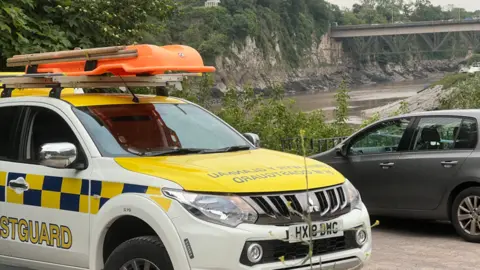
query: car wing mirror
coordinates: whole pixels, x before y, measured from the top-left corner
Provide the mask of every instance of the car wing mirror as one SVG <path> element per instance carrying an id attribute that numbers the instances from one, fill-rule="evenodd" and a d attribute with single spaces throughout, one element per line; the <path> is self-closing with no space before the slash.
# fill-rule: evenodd
<path id="1" fill-rule="evenodd" d="M 76 161 L 77 157 L 77 150 L 75 145 L 71 143 L 65 143 L 48 143 L 41 146 L 39 154 L 40 164 L 41 165 L 54 168 L 66 168 Z"/>
<path id="2" fill-rule="evenodd" d="M 344 157 L 347 157 L 347 144 L 341 144 L 335 147 L 335 152 L 336 150 L 337 155 Z"/>
<path id="3" fill-rule="evenodd" d="M 260 139 L 258 135 L 254 133 L 245 133 L 242 135 L 256 147 L 260 147 Z"/>

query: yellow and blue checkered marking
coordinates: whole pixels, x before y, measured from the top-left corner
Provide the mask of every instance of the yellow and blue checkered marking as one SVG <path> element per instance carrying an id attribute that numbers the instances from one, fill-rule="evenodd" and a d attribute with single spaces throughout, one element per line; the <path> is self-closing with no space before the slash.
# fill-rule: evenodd
<path id="1" fill-rule="evenodd" d="M 90 213 L 96 214 L 105 203 L 110 199 L 120 194 L 129 193 L 155 194 L 160 194 L 160 188 L 152 187 L 141 185 L 120 183 L 116 182 L 109 182 L 105 181 L 91 180 L 91 190 L 90 195 L 92 196 Z M 94 199 L 96 197 L 99 199 Z"/>
<path id="2" fill-rule="evenodd" d="M 110 199 L 120 194 L 127 193 L 160 194 L 160 188 L 131 184 L 93 180 L 58 177 L 18 173 L 8 173 L 7 182 L 7 187 L 10 181 L 23 177 L 29 185 L 29 189 L 19 194 L 17 194 L 12 188 L 8 188 L 5 194 L 5 186 L 0 186 L 0 201 L 5 201 L 5 195 L 7 193 L 6 202 L 11 203 L 48 208 L 77 212 L 96 214 L 105 203 Z M 2 172 L 0 172 L 0 180 L 2 176 Z"/>
<path id="3" fill-rule="evenodd" d="M 88 213 L 89 187 L 89 181 L 84 179 L 77 179 L 27 174 L 17 173 L 8 173 L 7 186 L 11 181 L 20 177 L 24 178 L 29 185 L 29 189 L 18 195 L 12 188 L 7 188 L 7 203 L 13 203 L 34 206 L 57 209 L 77 212 Z"/>
<path id="4" fill-rule="evenodd" d="M 0 181 L 0 202 L 5 202 L 5 184 L 6 182 L 4 181 L 6 178 L 6 172 L 0 172 L 0 178 L 2 181 Z"/>

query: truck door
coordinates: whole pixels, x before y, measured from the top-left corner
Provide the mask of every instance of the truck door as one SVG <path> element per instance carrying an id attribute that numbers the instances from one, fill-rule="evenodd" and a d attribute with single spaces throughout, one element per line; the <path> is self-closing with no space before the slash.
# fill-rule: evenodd
<path id="1" fill-rule="evenodd" d="M 26 106 L 20 149 L 20 158 L 21 162 L 11 163 L 1 169 L 6 171 L 6 186 L 7 224 L 12 256 L 18 258 L 39 262 L 44 262 L 76 267 L 88 268 L 89 244 L 89 179 L 92 170 L 88 165 L 88 158 L 84 151 L 84 145 L 72 123 L 63 112 L 55 107 L 46 104 L 39 106 Z M 43 163 L 45 159 L 39 152 L 45 144 L 50 144 L 50 149 L 57 149 L 62 152 L 62 144 L 57 143 L 71 143 L 77 147 L 77 156 L 76 161 L 66 168 L 50 167 Z"/>
<path id="2" fill-rule="evenodd" d="M 21 116 L 21 106 L 2 105 L 0 108 L 0 174 L 0 237 L 1 241 L 0 248 L 0 256 L 5 256 L 10 257 L 11 253 L 10 242 L 11 232 L 7 226 L 8 222 L 10 218 L 7 212 L 8 208 L 6 202 L 7 171 L 10 166 L 18 161 L 19 157 L 18 152 L 18 148 L 20 136 L 18 136 L 20 127 L 19 123 Z"/>

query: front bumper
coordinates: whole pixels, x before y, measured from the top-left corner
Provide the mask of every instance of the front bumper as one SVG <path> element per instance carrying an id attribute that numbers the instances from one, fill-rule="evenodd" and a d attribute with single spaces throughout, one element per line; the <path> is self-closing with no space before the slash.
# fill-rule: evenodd
<path id="1" fill-rule="evenodd" d="M 214 224 L 197 219 L 190 214 L 178 203 L 173 203 L 170 213 L 176 213 L 175 217 L 171 217 L 184 244 L 185 256 L 188 258 L 191 270 L 248 270 L 280 270 L 284 269 L 295 270 L 311 269 L 309 264 L 299 265 L 303 259 L 295 259 L 264 263 L 251 266 L 241 263 L 241 256 L 246 242 L 253 241 L 277 240 L 284 237 L 289 227 L 277 226 L 246 224 L 233 228 Z M 349 230 L 362 226 L 366 229 L 368 240 L 362 247 L 350 247 L 340 250 L 327 252 L 311 258 L 313 269 L 360 269 L 368 259 L 372 248 L 372 240 L 369 214 L 362 202 L 361 209 L 355 209 L 340 217 L 343 221 L 344 230 Z"/>

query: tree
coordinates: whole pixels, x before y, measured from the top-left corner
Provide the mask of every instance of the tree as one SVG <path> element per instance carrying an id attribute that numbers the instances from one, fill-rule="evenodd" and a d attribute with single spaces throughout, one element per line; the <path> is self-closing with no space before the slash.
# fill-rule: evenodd
<path id="1" fill-rule="evenodd" d="M 4 59 L 18 53 L 29 53 L 60 50 L 76 47 L 86 48 L 90 47 L 129 44 L 140 41 L 146 31 L 153 33 L 160 30 L 161 22 L 173 15 L 177 9 L 177 4 L 172 0 L 138 0 L 134 1 L 120 0 L 115 1 L 105 0 L 17 0 L 13 1 L 0 1 L 0 62 L 4 63 Z"/>
<path id="2" fill-rule="evenodd" d="M 435 6 L 429 1 L 431 0 L 417 0 L 414 5 L 415 9 L 412 14 L 413 15 L 409 18 L 413 21 L 426 21 L 443 20 L 445 17 L 443 12 L 441 6 Z"/>
<path id="3" fill-rule="evenodd" d="M 366 22 L 355 15 L 355 13 L 349 11 L 345 11 L 342 18 L 341 23 L 343 25 L 354 25 L 365 24 Z"/>

